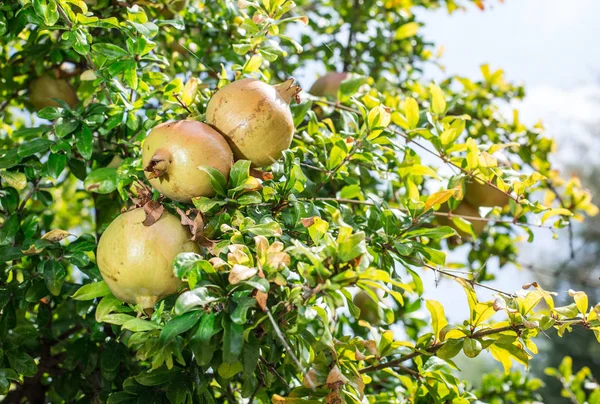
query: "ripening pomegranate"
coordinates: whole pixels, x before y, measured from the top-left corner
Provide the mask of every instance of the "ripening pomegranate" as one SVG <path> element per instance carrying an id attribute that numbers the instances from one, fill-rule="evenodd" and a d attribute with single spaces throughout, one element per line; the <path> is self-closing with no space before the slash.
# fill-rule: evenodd
<path id="1" fill-rule="evenodd" d="M 461 216 L 477 217 L 481 217 L 478 208 L 471 205 L 467 202 L 463 200 L 459 206 L 451 213 Z M 438 216 L 438 220 L 441 225 L 449 226 L 457 231 L 461 238 L 466 239 L 472 238 L 469 234 L 459 229 L 449 217 L 443 216 Z M 482 220 L 471 220 L 465 219 L 472 224 L 474 232 L 477 236 L 481 234 L 485 228 L 486 222 Z M 444 203 L 439 210 L 441 212 L 449 212 L 448 205 Z"/>
<path id="2" fill-rule="evenodd" d="M 201 122 L 189 120 L 164 123 L 154 128 L 150 133 L 143 144 L 142 161 L 146 176 L 153 187 L 171 199 L 182 202 L 190 202 L 193 197 L 200 196 L 213 196 L 215 192 L 211 184 L 209 175 L 197 167 L 202 166 L 209 166 L 219 170 L 227 179 L 233 163 L 233 155 L 230 147 L 225 139 L 216 130 Z"/>
<path id="3" fill-rule="evenodd" d="M 318 78 L 312 86 L 309 92 L 312 95 L 320 97 L 337 98 L 339 89 L 342 82 L 348 77 L 348 73 L 344 72 L 329 72 L 324 75 Z"/>
<path id="4" fill-rule="evenodd" d="M 97 264 L 103 278 L 113 294 L 122 301 L 133 304 L 138 304 L 143 308 L 151 308 L 161 298 L 176 292 L 182 283 L 173 273 L 173 262 L 176 255 L 182 252 L 199 252 L 198 246 L 190 240 L 191 235 L 181 224 L 179 219 L 166 211 L 157 222 L 147 227 L 143 223 L 147 215 L 141 207 L 121 214 L 112 222 L 101 236 L 97 251 Z"/>
<path id="5" fill-rule="evenodd" d="M 499 206 L 503 207 L 507 205 L 509 201 L 509 196 L 486 184 L 478 182 L 474 180 L 467 182 L 466 186 L 465 199 L 473 206 L 481 207 L 479 206 L 490 207 Z"/>
<path id="6" fill-rule="evenodd" d="M 71 85 L 65 79 L 57 79 L 47 75 L 43 75 L 35 79 L 30 83 L 29 90 L 29 100 L 36 110 L 40 110 L 45 107 L 51 106 L 56 107 L 61 106 L 53 98 L 59 99 L 65 101 L 72 109 L 76 106 L 78 102 L 77 94 Z"/>
<path id="7" fill-rule="evenodd" d="M 283 151 L 290 147 L 295 130 L 292 116 L 289 106 L 291 100 L 295 98 L 301 90 L 291 79 L 273 86 L 256 79 L 243 79 L 228 84 L 215 93 L 207 105 L 206 118 L 207 122 L 221 132 L 229 142 L 236 158 L 250 160 L 255 168 L 269 165 L 281 157 Z"/>

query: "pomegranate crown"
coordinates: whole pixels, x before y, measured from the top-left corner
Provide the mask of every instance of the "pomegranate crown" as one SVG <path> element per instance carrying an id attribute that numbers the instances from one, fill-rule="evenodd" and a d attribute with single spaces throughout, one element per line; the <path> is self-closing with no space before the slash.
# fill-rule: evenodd
<path id="1" fill-rule="evenodd" d="M 292 99 L 295 99 L 298 104 L 300 101 L 299 93 L 302 91 L 301 87 L 295 82 L 294 78 L 290 77 L 290 78 L 283 82 L 274 86 L 279 94 L 288 104 L 291 103 Z"/>

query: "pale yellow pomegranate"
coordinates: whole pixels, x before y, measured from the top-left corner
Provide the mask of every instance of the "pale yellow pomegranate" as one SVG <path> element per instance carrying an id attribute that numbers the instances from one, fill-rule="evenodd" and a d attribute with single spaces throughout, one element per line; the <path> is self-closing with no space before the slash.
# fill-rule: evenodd
<path id="1" fill-rule="evenodd" d="M 507 205 L 509 201 L 509 196 L 486 184 L 473 180 L 466 183 L 466 187 L 465 198 L 471 205 L 476 206 L 493 207 L 498 206 L 503 207 Z"/>
<path id="2" fill-rule="evenodd" d="M 467 202 L 463 200 L 459 206 L 451 212 L 455 215 L 473 217 L 481 217 L 478 208 L 471 205 Z M 461 238 L 466 239 L 472 238 L 469 234 L 459 229 L 449 217 L 443 216 L 438 216 L 438 222 L 442 225 L 449 226 L 453 228 L 457 231 Z M 474 232 L 477 236 L 481 234 L 486 226 L 486 222 L 482 220 L 473 220 L 465 219 L 472 224 Z M 440 207 L 439 212 L 447 212 L 449 211 L 447 203 Z"/>
<path id="3" fill-rule="evenodd" d="M 290 101 L 296 97 L 300 90 L 292 79 L 274 86 L 255 79 L 243 79 L 228 84 L 215 93 L 207 106 L 206 115 L 207 122 L 221 132 L 229 142 L 236 158 L 250 160 L 255 168 L 269 165 L 279 159 L 284 151 L 290 146 L 295 131 L 292 114 L 289 108 Z"/>
<path id="4" fill-rule="evenodd" d="M 173 273 L 173 261 L 177 254 L 184 252 L 199 252 L 199 247 L 190 240 L 191 235 L 181 224 L 179 219 L 166 211 L 157 222 L 147 227 L 143 223 L 147 216 L 142 207 L 121 214 L 113 221 L 101 236 L 97 251 L 97 264 L 104 280 L 114 295 L 122 301 L 133 304 L 138 304 L 143 308 L 151 308 L 161 298 L 176 292 L 183 283 Z"/>
<path id="5" fill-rule="evenodd" d="M 53 98 L 59 99 L 65 101 L 72 109 L 76 106 L 78 102 L 77 94 L 71 85 L 65 80 L 61 79 L 57 79 L 47 75 L 43 75 L 35 79 L 30 83 L 29 90 L 29 100 L 36 110 L 40 110 L 45 107 L 51 106 L 56 107 L 61 106 Z"/>
<path id="6" fill-rule="evenodd" d="M 197 167 L 202 166 L 209 166 L 219 170 L 227 179 L 233 163 L 233 155 L 230 147 L 225 139 L 216 130 L 201 122 L 190 120 L 168 122 L 155 127 L 150 133 L 143 144 L 142 161 L 146 176 L 153 187 L 166 196 L 174 200 L 182 202 L 190 202 L 193 197 L 200 196 L 213 196 L 215 192 L 211 184 L 209 175 Z"/>
<path id="7" fill-rule="evenodd" d="M 337 98 L 339 89 L 342 82 L 343 81 L 348 78 L 348 73 L 344 72 L 330 72 L 318 78 L 312 86 L 309 92 L 311 94 L 320 97 Z"/>

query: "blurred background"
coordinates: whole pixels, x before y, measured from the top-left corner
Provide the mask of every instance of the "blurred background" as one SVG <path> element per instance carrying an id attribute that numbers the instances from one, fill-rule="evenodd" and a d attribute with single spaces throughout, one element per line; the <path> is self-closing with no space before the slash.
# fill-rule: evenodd
<path id="1" fill-rule="evenodd" d="M 541 121 L 548 135 L 556 139 L 558 146 L 554 162 L 565 178 L 574 173 L 592 190 L 596 204 L 600 199 L 600 80 L 600 54 L 595 48 L 594 38 L 600 38 L 600 0 L 565 1 L 561 0 L 506 0 L 502 2 L 487 2 L 485 12 L 473 6 L 466 11 L 449 15 L 445 10 L 427 11 L 418 17 L 425 22 L 424 37 L 443 47 L 440 68 L 430 67 L 427 74 L 434 78 L 460 73 L 470 78 L 481 78 L 480 65 L 487 63 L 492 70 L 503 68 L 507 81 L 525 84 L 526 96 L 522 102 L 506 106 L 506 113 L 511 115 L 514 108 L 519 109 L 521 120 L 530 125 Z M 568 230 L 561 230 L 555 236 L 550 230 L 538 229 L 534 244 L 522 243 L 520 251 L 520 267 L 504 266 L 502 277 L 490 284 L 502 290 L 515 291 L 528 282 L 537 281 L 546 289 L 558 291 L 557 304 L 565 304 L 569 289 L 586 291 L 592 301 L 600 301 L 600 220 L 596 217 L 583 224 L 573 224 L 572 258 Z M 543 370 L 547 366 L 557 367 L 564 355 L 572 356 L 574 370 L 587 365 L 596 376 L 600 375 L 600 349 L 592 333 L 575 330 L 572 337 L 564 339 L 539 337 L 537 341 L 542 355 L 529 370 L 533 376 L 541 378 L 547 383 L 542 392 L 545 403 L 563 403 L 569 401 L 560 395 L 560 384 L 544 375 Z M 434 296 L 425 296 L 441 301 L 447 309 L 448 318 L 459 322 L 469 310 L 460 286 L 452 282 L 441 282 Z M 480 355 L 477 365 L 471 360 L 461 368 L 469 381 L 478 386 L 481 373 L 500 366 L 487 355 Z M 429 274 L 428 282 L 436 282 L 434 274 Z"/>

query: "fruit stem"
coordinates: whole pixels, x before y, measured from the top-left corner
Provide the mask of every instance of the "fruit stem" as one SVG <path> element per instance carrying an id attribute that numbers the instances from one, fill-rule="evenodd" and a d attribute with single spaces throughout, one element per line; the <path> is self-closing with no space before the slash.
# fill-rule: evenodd
<path id="1" fill-rule="evenodd" d="M 290 78 L 284 82 L 280 83 L 281 84 L 274 85 L 274 87 L 281 97 L 289 104 L 291 103 L 292 99 L 295 99 L 298 104 L 300 100 L 298 95 L 302 90 L 299 85 L 295 82 L 294 78 Z"/>
<path id="2" fill-rule="evenodd" d="M 155 153 L 151 158 L 148 164 L 144 169 L 144 171 L 152 173 L 147 177 L 150 179 L 156 178 L 161 176 L 168 170 L 172 157 L 171 153 L 163 149 L 158 149 Z"/>

